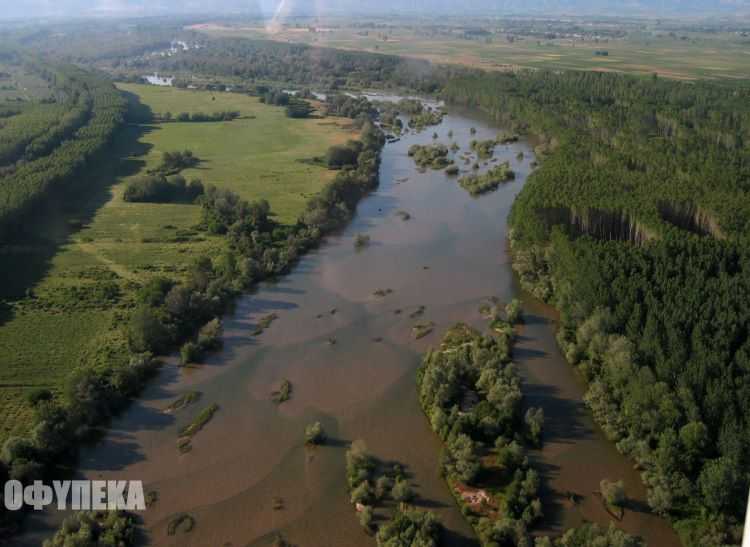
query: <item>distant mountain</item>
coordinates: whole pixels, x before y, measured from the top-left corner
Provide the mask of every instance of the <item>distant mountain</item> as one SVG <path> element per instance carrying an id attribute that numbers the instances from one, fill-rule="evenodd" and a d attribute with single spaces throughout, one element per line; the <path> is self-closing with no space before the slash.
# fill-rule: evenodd
<path id="1" fill-rule="evenodd" d="M 517 14 L 622 15 L 723 16 L 735 14 L 750 15 L 750 0 L 380 0 L 375 2 L 358 0 L 23 0 L 9 3 L 0 12 L 0 18 L 102 16 L 132 16 L 200 13 L 242 13 L 271 16 L 278 11 L 288 15 L 314 15 L 400 13 L 433 15 L 440 14 Z"/>

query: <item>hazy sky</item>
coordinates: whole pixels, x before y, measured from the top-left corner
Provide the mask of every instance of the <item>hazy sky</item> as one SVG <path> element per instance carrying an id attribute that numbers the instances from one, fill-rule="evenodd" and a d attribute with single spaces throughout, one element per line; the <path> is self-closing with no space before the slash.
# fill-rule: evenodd
<path id="1" fill-rule="evenodd" d="M 431 14 L 438 12 L 452 12 L 458 14 L 469 12 L 520 12 L 575 13 L 579 14 L 596 13 L 638 14 L 649 13 L 680 14 L 725 14 L 735 12 L 750 13 L 750 0 L 16 0 L 15 0 L 0 0 L 5 5 L 0 11 L 0 18 L 59 16 L 67 17 L 101 15 L 159 15 L 173 13 L 221 13 L 240 12 L 271 15 L 278 10 L 288 13 L 319 14 L 377 12 L 400 12 L 407 11 Z"/>

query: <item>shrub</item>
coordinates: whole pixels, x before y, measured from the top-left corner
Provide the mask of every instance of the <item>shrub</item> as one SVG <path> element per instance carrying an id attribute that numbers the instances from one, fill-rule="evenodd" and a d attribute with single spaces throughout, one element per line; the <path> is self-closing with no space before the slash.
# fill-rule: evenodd
<path id="1" fill-rule="evenodd" d="M 326 439 L 326 435 L 324 430 L 320 422 L 315 422 L 315 423 L 308 425 L 305 430 L 305 443 L 312 445 L 319 445 L 324 443 Z"/>
<path id="2" fill-rule="evenodd" d="M 218 349 L 221 345 L 221 338 L 223 330 L 223 326 L 221 320 L 217 318 L 214 318 L 203 326 L 200 330 L 198 336 L 198 345 L 201 350 L 206 351 Z"/>
<path id="3" fill-rule="evenodd" d="M 521 304 L 519 300 L 514 298 L 506 307 L 505 309 L 508 322 L 512 324 L 516 324 L 520 320 L 522 311 L 521 308 Z"/>
<path id="4" fill-rule="evenodd" d="M 201 350 L 199 345 L 191 341 L 189 341 L 182 346 L 180 350 L 180 361 L 183 366 L 198 361 L 201 357 Z"/>
<path id="5" fill-rule="evenodd" d="M 623 481 L 612 482 L 604 478 L 600 483 L 600 491 L 606 503 L 611 506 L 616 507 L 624 507 L 626 499 Z"/>
<path id="6" fill-rule="evenodd" d="M 356 250 L 362 250 L 370 244 L 370 236 L 363 234 L 358 234 L 355 239 L 354 245 Z"/>
<path id="7" fill-rule="evenodd" d="M 359 514 L 359 521 L 360 523 L 366 531 L 371 532 L 372 528 L 373 518 L 373 509 L 371 506 L 365 505 Z"/>
<path id="8" fill-rule="evenodd" d="M 53 394 L 51 390 L 44 388 L 37 388 L 28 393 L 27 399 L 30 405 L 35 406 L 40 402 L 45 401 L 49 401 L 53 399 Z"/>
<path id="9" fill-rule="evenodd" d="M 65 519 L 61 527 L 52 538 L 44 542 L 44 547 L 93 546 L 115 546 L 122 547 L 135 545 L 136 527 L 134 518 L 128 513 L 121 511 L 88 511 L 75 513 Z"/>

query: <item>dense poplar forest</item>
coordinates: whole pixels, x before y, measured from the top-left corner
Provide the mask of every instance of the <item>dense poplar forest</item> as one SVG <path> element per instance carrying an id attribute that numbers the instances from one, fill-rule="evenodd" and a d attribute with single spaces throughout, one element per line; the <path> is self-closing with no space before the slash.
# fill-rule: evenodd
<path id="1" fill-rule="evenodd" d="M 3 119 L 0 125 L 0 171 L 3 180 L 0 186 L 0 238 L 40 200 L 74 182 L 76 172 L 109 143 L 114 132 L 123 121 L 125 101 L 109 81 L 96 74 L 71 65 L 49 65 L 37 60 L 27 60 L 24 69 L 35 72 L 49 83 L 54 97 L 42 103 L 27 103 L 13 115 Z"/>
<path id="2" fill-rule="evenodd" d="M 651 509 L 671 517 L 686 546 L 738 544 L 750 469 L 745 445 L 750 435 L 750 338 L 750 253 L 746 242 L 750 219 L 750 87 L 726 83 L 683 83 L 606 74 L 537 72 L 469 76 L 447 82 L 443 95 L 450 101 L 480 107 L 497 120 L 536 136 L 542 163 L 516 201 L 511 216 L 514 263 L 524 285 L 562 310 L 559 341 L 567 357 L 588 380 L 587 402 L 607 434 L 637 462 L 648 488 Z"/>
<path id="3" fill-rule="evenodd" d="M 164 73 L 213 75 L 218 77 L 237 79 L 243 82 L 287 82 L 299 86 L 315 85 L 324 89 L 407 86 L 423 92 L 435 92 L 438 84 L 434 74 L 434 67 L 425 61 L 407 60 L 396 56 L 359 52 L 354 52 L 296 44 L 279 43 L 270 41 L 243 39 L 215 39 L 209 41 L 201 47 L 184 52 L 179 55 L 150 59 L 147 65 L 148 69 Z"/>

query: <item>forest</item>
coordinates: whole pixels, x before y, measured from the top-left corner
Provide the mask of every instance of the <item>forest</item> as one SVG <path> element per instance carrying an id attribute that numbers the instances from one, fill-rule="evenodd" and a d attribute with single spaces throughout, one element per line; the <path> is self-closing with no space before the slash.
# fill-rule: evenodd
<path id="1" fill-rule="evenodd" d="M 76 172 L 109 144 L 115 131 L 124 120 L 125 101 L 110 82 L 102 76 L 71 65 L 50 65 L 36 59 L 27 59 L 24 66 L 49 82 L 55 97 L 52 102 L 28 103 L 16 114 L 4 119 L 1 127 L 0 164 L 3 180 L 0 190 L 0 240 L 7 236 L 13 226 L 20 226 L 19 221 L 35 204 L 74 183 Z"/>
<path id="2" fill-rule="evenodd" d="M 619 449 L 636 460 L 648 489 L 652 510 L 670 517 L 686 546 L 717 546 L 739 542 L 750 463 L 743 447 L 750 433 L 749 376 L 750 272 L 747 238 L 750 216 L 750 88 L 742 84 L 698 82 L 693 84 L 609 74 L 566 72 L 524 72 L 513 74 L 474 75 L 448 81 L 443 95 L 452 102 L 480 107 L 496 120 L 535 137 L 542 162 L 514 204 L 511 216 L 514 263 L 524 285 L 538 296 L 556 305 L 561 311 L 560 345 L 588 382 L 587 403 Z"/>

